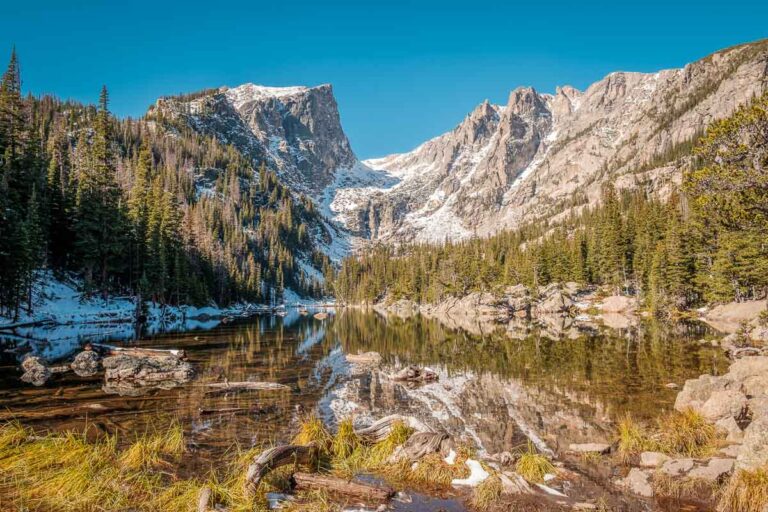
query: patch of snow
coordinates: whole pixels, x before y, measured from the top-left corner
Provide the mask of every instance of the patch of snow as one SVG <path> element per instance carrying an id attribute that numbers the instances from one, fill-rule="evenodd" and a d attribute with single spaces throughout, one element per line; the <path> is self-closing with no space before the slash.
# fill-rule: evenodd
<path id="1" fill-rule="evenodd" d="M 491 475 L 486 471 L 485 471 L 479 461 L 472 459 L 467 459 L 465 463 L 470 469 L 471 472 L 468 478 L 462 479 L 452 479 L 451 484 L 455 486 L 464 486 L 475 487 L 489 477 Z"/>

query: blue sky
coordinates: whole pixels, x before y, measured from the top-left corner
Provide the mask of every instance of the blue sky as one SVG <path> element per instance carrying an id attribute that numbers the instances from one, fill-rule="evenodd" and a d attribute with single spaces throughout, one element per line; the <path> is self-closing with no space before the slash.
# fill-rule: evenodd
<path id="1" fill-rule="evenodd" d="M 544 92 L 553 92 L 556 85 L 569 84 L 581 89 L 614 70 L 647 71 L 679 66 L 727 46 L 768 37 L 768 2 L 732 0 L 709 7 L 705 1 L 581 2 L 398 1 L 377 2 L 351 1 L 193 2 L 53 2 L 40 0 L 5 4 L 0 19 L 0 50 L 7 54 L 14 43 L 20 56 L 25 90 L 94 102 L 102 82 L 110 88 L 113 112 L 121 116 L 140 116 L 158 96 L 250 81 L 270 86 L 333 83 L 343 125 L 357 154 L 364 158 L 405 151 L 451 128 L 484 99 L 505 104 L 509 91 L 519 85 L 531 85 Z"/>

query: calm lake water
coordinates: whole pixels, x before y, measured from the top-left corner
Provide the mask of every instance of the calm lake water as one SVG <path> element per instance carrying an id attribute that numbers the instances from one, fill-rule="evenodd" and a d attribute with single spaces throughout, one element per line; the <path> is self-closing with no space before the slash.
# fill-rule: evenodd
<path id="1" fill-rule="evenodd" d="M 627 412 L 647 420 L 671 408 L 677 391 L 667 386 L 704 373 L 721 373 L 727 364 L 719 351 L 699 341 L 707 332 L 693 324 L 668 327 L 648 323 L 622 330 L 570 329 L 557 333 L 529 326 L 513 329 L 503 326 L 480 333 L 448 328 L 438 321 L 419 317 L 404 319 L 355 310 L 342 310 L 322 320 L 292 312 L 286 317 L 262 316 L 201 331 L 154 335 L 123 344 L 185 349 L 198 374 L 196 381 L 171 389 L 148 389 L 139 396 L 121 396 L 104 387 L 100 377 L 78 378 L 70 373 L 57 377 L 40 389 L 21 383 L 13 354 L 4 353 L 0 362 L 0 419 L 15 418 L 41 429 L 116 433 L 126 442 L 147 428 L 160 428 L 173 420 L 181 423 L 197 456 L 186 459 L 190 473 L 222 465 L 235 443 L 246 447 L 289 440 L 296 431 L 299 411 L 316 411 L 331 424 L 350 413 L 359 424 L 392 412 L 412 414 L 476 445 L 480 452 L 490 454 L 524 446 L 530 438 L 542 449 L 555 451 L 571 442 L 606 440 L 612 435 L 613 421 Z M 439 382 L 413 388 L 388 380 L 385 374 L 408 364 L 428 366 L 440 374 Z M 287 385 L 290 390 L 268 391 L 212 392 L 203 383 L 226 380 L 231 381 L 270 381 Z M 378 351 L 385 362 L 380 370 L 366 371 L 350 368 L 343 354 Z"/>

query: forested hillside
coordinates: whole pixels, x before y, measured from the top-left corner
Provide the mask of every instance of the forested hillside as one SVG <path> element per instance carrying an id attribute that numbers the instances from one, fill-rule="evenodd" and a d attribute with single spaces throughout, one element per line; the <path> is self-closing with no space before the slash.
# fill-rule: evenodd
<path id="1" fill-rule="evenodd" d="M 0 314 L 16 317 L 22 307 L 32 309 L 30 292 L 39 268 L 80 276 L 88 293 L 135 294 L 164 303 L 202 303 L 212 299 L 223 305 L 236 300 L 277 301 L 286 287 L 315 297 L 325 293 L 317 269 L 330 270 L 330 260 L 316 248 L 318 241 L 330 237 L 311 201 L 286 189 L 271 171 L 263 167 L 257 171 L 238 151 L 213 139 L 156 119 L 118 120 L 109 113 L 107 89 L 102 90 L 97 107 L 62 101 L 52 97 L 22 97 L 19 64 L 14 51 L 0 85 Z"/>
<path id="2" fill-rule="evenodd" d="M 604 189 L 601 204 L 556 224 L 536 223 L 494 236 L 441 245 L 408 245 L 397 248 L 379 246 L 360 256 L 346 259 L 334 283 L 338 299 L 349 302 L 375 302 L 380 300 L 405 298 L 420 302 L 436 302 L 449 295 L 461 296 L 473 291 L 499 291 L 506 286 L 521 283 L 532 286 L 569 281 L 609 286 L 618 292 L 637 293 L 649 308 L 658 312 L 687 308 L 701 303 L 762 298 L 768 294 L 768 93 L 739 109 L 732 117 L 712 124 L 694 148 L 681 187 L 665 202 L 641 189 L 619 192 L 609 186 Z"/>

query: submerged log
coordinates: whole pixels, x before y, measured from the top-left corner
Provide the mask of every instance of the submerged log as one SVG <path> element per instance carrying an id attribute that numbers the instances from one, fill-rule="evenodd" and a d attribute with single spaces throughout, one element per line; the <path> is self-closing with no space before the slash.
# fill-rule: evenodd
<path id="1" fill-rule="evenodd" d="M 313 467 L 317 465 L 319 450 L 317 444 L 311 443 L 304 446 L 296 445 L 287 445 L 275 447 L 267 450 L 255 457 L 252 463 L 248 466 L 245 484 L 245 494 L 252 496 L 256 492 L 261 481 L 269 472 L 279 467 L 291 464 Z"/>
<path id="2" fill-rule="evenodd" d="M 438 378 L 437 374 L 433 371 L 427 368 L 421 368 L 411 365 L 395 373 L 391 378 L 396 381 L 419 382 L 427 382 L 437 380 Z"/>
<path id="3" fill-rule="evenodd" d="M 294 473 L 292 480 L 295 489 L 300 490 L 308 490 L 323 489 L 331 493 L 340 494 L 356 498 L 368 502 L 374 502 L 379 503 L 387 500 L 392 497 L 395 493 L 393 489 L 387 486 L 382 486 L 352 481 L 328 475 L 324 475 L 303 473 Z"/>
<path id="4" fill-rule="evenodd" d="M 289 386 L 277 383 L 269 382 L 254 382 L 250 381 L 238 382 L 230 382 L 227 381 L 219 383 L 210 383 L 206 386 L 212 388 L 219 390 L 266 390 L 285 390 L 290 389 Z"/>

